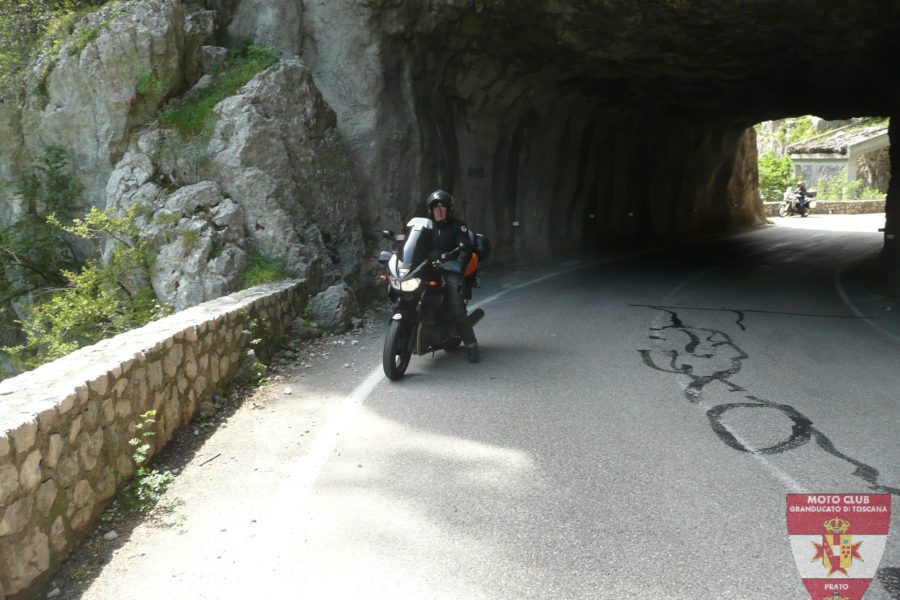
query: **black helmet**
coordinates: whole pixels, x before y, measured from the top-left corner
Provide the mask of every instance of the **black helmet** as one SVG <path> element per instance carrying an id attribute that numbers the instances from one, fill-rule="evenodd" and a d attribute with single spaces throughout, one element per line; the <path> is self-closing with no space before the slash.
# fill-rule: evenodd
<path id="1" fill-rule="evenodd" d="M 441 203 L 448 208 L 448 212 L 453 210 L 453 198 L 451 194 L 443 190 L 436 190 L 429 195 L 426 200 L 426 205 L 429 215 L 431 215 L 433 207 L 436 203 Z"/>

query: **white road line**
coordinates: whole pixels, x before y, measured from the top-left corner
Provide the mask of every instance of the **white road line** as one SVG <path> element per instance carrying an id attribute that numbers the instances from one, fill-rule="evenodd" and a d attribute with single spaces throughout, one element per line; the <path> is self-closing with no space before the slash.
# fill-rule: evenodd
<path id="1" fill-rule="evenodd" d="M 385 380 L 381 365 L 375 368 L 331 412 L 315 440 L 308 449 L 291 464 L 285 467 L 284 472 L 288 474 L 289 479 L 279 492 L 279 501 L 289 501 L 295 503 L 312 488 L 324 468 L 325 464 L 333 454 L 340 439 L 340 434 L 355 417 L 375 388 Z M 484 306 L 511 292 L 530 286 L 550 278 L 579 269 L 587 268 L 607 261 L 589 263 L 550 273 L 516 285 L 495 294 L 480 302 L 477 306 Z"/>
<path id="2" fill-rule="evenodd" d="M 897 335 L 885 329 L 878 324 L 871 318 L 860 311 L 846 292 L 841 283 L 841 279 L 848 263 L 843 263 L 837 270 L 834 277 L 834 286 L 843 302 L 853 314 L 860 318 L 870 326 L 880 333 L 896 342 L 900 343 L 900 336 Z"/>

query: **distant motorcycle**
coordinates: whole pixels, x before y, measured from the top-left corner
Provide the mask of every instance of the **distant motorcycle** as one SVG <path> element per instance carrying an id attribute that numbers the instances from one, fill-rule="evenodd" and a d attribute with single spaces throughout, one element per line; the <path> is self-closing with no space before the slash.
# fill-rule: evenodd
<path id="1" fill-rule="evenodd" d="M 784 193 L 783 198 L 778 207 L 778 216 L 783 217 L 799 214 L 802 218 L 808 216 L 812 209 L 816 207 L 816 201 L 805 199 L 815 197 L 817 193 L 815 190 L 807 190 L 806 198 L 794 188 L 788 187 Z"/>
<path id="2" fill-rule="evenodd" d="M 393 239 L 397 246 L 392 252 L 382 251 L 378 259 L 387 272 L 380 277 L 388 283 L 389 295 L 392 301 L 392 315 L 385 337 L 383 349 L 383 371 L 390 380 L 400 379 L 404 375 L 413 354 L 422 355 L 441 349 L 451 351 L 460 345 L 462 340 L 456 332 L 451 309 L 447 306 L 446 275 L 450 273 L 463 274 L 466 280 L 466 297 L 471 298 L 471 287 L 477 287 L 473 264 L 477 265 L 479 253 L 484 259 L 489 249 L 489 241 L 481 235 L 475 235 L 475 257 L 465 266 L 457 258 L 460 247 L 436 259 L 428 254 L 432 244 L 433 220 L 418 217 L 408 221 L 409 235 L 395 235 L 390 231 L 383 231 L 384 237 Z M 473 326 L 485 315 L 480 307 L 467 315 Z"/>

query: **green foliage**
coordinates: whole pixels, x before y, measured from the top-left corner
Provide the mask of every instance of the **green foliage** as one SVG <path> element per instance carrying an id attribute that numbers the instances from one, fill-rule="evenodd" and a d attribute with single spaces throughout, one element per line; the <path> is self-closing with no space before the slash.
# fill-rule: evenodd
<path id="1" fill-rule="evenodd" d="M 150 265 L 149 243 L 141 239 L 135 222 L 140 208 L 135 204 L 121 217 L 109 210 L 102 212 L 94 208 L 82 219 L 76 219 L 67 227 L 53 215 L 48 216 L 47 222 L 58 230 L 98 244 L 109 244 L 106 260 L 88 259 L 80 270 L 61 270 L 66 286 L 42 298 L 35 303 L 30 317 L 19 323 L 26 339 L 22 345 L 2 348 L 25 367 L 32 368 L 63 356 L 78 348 L 145 324 L 166 314 L 169 310 L 159 304 L 147 282 Z"/>
<path id="2" fill-rule="evenodd" d="M 792 143 L 815 137 L 819 133 L 814 129 L 812 119 L 808 116 L 800 116 L 802 117 L 791 118 L 785 120 L 786 137 L 788 142 Z"/>
<path id="3" fill-rule="evenodd" d="M 255 348 L 249 348 L 244 350 L 241 356 L 241 365 L 239 374 L 235 377 L 237 382 L 247 385 L 259 385 L 265 381 L 265 376 L 268 366 L 259 360 Z M 258 343 L 259 339 L 254 341 Z"/>
<path id="4" fill-rule="evenodd" d="M 166 90 L 166 83 L 158 71 L 149 68 L 145 66 L 138 66 L 136 74 L 136 82 L 135 91 L 151 106 L 158 106 L 164 98 Z"/>
<path id="5" fill-rule="evenodd" d="M 258 73 L 278 61 L 278 56 L 275 49 L 246 45 L 238 49 L 230 51 L 228 57 L 212 71 L 213 84 L 186 96 L 163 111 L 158 120 L 163 126 L 175 128 L 183 135 L 188 138 L 200 135 L 211 128 L 214 106 L 226 98 L 233 95 L 244 85 Z"/>
<path id="6" fill-rule="evenodd" d="M 792 184 L 792 164 L 790 158 L 786 156 L 779 158 L 772 152 L 766 152 L 758 157 L 759 189 L 763 201 L 770 202 L 780 201 L 785 189 Z"/>
<path id="7" fill-rule="evenodd" d="M 79 567 L 74 570 L 70 573 L 68 577 L 70 581 L 76 582 L 80 582 L 86 580 L 91 574 L 91 570 L 85 567 Z"/>
<path id="8" fill-rule="evenodd" d="M 182 218 L 180 214 L 163 212 L 157 212 L 153 217 L 152 222 L 156 225 L 166 226 L 167 225 L 172 225 L 179 222 Z"/>
<path id="9" fill-rule="evenodd" d="M 185 247 L 189 248 L 195 246 L 199 242 L 200 238 L 200 233 L 195 230 L 180 230 L 175 232 L 181 239 Z"/>
<path id="10" fill-rule="evenodd" d="M 249 346 L 241 353 L 241 362 L 238 375 L 236 376 L 236 380 L 241 383 L 251 385 L 258 385 L 263 383 L 268 366 L 259 360 L 256 349 L 262 343 L 262 338 L 253 336 L 260 333 L 260 325 L 258 319 L 250 319 L 246 328 L 241 331 L 244 342 Z M 242 313 L 245 318 L 249 318 L 249 313 Z"/>
<path id="11" fill-rule="evenodd" d="M 788 144 L 807 139 L 818 135 L 813 126 L 812 118 L 809 116 L 800 116 L 802 117 L 787 118 L 780 121 L 777 128 L 772 136 L 779 146 L 783 147 Z M 763 136 L 762 124 L 758 123 L 754 127 L 758 137 Z"/>
<path id="12" fill-rule="evenodd" d="M 174 474 L 167 470 L 160 471 L 146 466 L 152 447 L 152 439 L 156 434 L 152 427 L 156 424 L 156 410 L 151 410 L 140 415 L 140 420 L 135 426 L 135 436 L 130 439 L 128 443 L 133 449 L 131 458 L 135 468 L 135 476 L 124 489 L 116 500 L 116 504 L 119 509 L 130 512 L 145 512 L 152 508 L 160 499 L 168 487 L 174 480 Z"/>
<path id="13" fill-rule="evenodd" d="M 240 289 L 244 289 L 265 283 L 281 280 L 286 278 L 285 265 L 284 261 L 269 258 L 260 254 L 253 253 L 250 258 L 250 265 L 243 275 L 241 282 Z"/>
<path id="14" fill-rule="evenodd" d="M 28 63 L 42 53 L 50 57 L 56 56 L 64 41 L 70 39 L 75 30 L 75 24 L 86 14 L 108 3 L 109 0 L 5 0 L 0 3 L 0 95 L 15 89 Z M 95 38 L 107 21 L 77 32 L 73 49 L 77 53 Z M 47 70 L 53 61 L 48 61 Z"/>
<path id="15" fill-rule="evenodd" d="M 884 199 L 885 193 L 875 189 L 866 187 L 863 179 L 857 179 L 851 182 L 847 182 L 846 171 L 843 167 L 838 173 L 826 179 L 820 180 L 816 182 L 817 194 L 817 199 L 828 200 L 850 200 L 873 199 Z"/>
<path id="16" fill-rule="evenodd" d="M 60 147 L 46 146 L 30 173 L 19 182 L 19 193 L 21 198 L 23 215 L 17 222 L 0 231 L 0 306 L 5 306 L 9 302 L 51 286 L 59 286 L 67 283 L 62 271 L 76 269 L 79 264 L 73 237 L 46 222 L 47 215 L 54 213 L 68 219 L 77 213 L 82 190 L 80 184 L 67 174 L 65 153 Z"/>

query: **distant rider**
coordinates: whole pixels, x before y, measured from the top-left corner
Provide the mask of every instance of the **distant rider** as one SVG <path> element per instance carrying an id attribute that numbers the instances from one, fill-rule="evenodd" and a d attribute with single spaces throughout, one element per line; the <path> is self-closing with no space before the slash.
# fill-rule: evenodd
<path id="1" fill-rule="evenodd" d="M 462 221 L 451 216 L 453 208 L 453 197 L 445 190 L 436 190 L 427 197 L 426 204 L 429 216 L 434 221 L 434 257 L 438 258 L 460 248 L 459 253 L 455 258 L 464 266 L 469 262 L 474 248 L 470 238 L 466 224 Z M 465 287 L 465 279 L 463 274 L 447 273 L 446 278 L 448 284 L 447 297 L 452 310 L 456 329 L 466 347 L 468 362 L 477 363 L 480 359 L 478 344 L 471 324 L 468 319 L 464 301 Z"/>
<path id="2" fill-rule="evenodd" d="M 798 181 L 797 185 L 794 191 L 795 196 L 797 203 L 797 207 L 798 211 L 802 211 L 805 207 L 807 202 L 806 199 L 808 196 L 808 191 L 803 181 Z"/>

